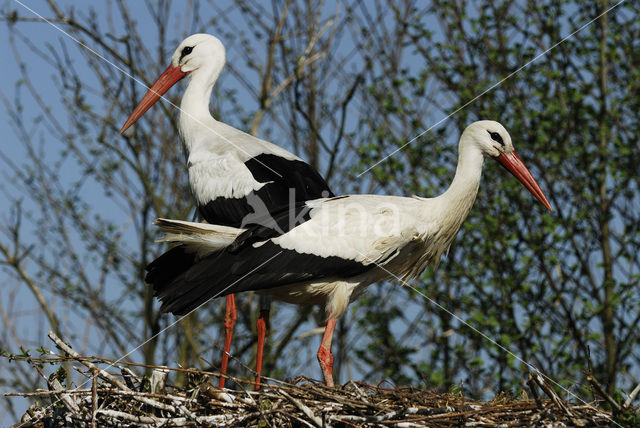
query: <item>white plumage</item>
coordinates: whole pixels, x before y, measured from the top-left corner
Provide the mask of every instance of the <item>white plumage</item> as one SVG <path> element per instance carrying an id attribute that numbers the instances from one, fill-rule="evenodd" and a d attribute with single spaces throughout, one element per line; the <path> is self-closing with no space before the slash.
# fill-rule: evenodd
<path id="1" fill-rule="evenodd" d="M 176 236 L 172 241 L 178 245 L 150 265 L 148 279 L 166 308 L 176 313 L 189 311 L 211 298 L 233 292 L 254 290 L 291 303 L 324 305 L 328 318 L 327 327 L 318 356 L 327 384 L 332 385 L 330 344 L 335 320 L 344 314 L 349 303 L 369 284 L 385 279 L 410 279 L 421 273 L 429 263 L 437 264 L 451 243 L 472 206 L 478 190 L 484 158 L 488 157 L 496 159 L 519 179 L 546 208 L 551 209 L 545 196 L 527 169 L 514 152 L 509 134 L 498 122 L 478 121 L 469 126 L 460 138 L 458 165 L 454 179 L 447 191 L 435 198 L 406 197 L 371 195 L 353 195 L 307 201 L 299 223 L 279 234 L 264 235 L 263 226 L 257 225 L 237 231 L 238 238 L 227 248 L 214 251 L 204 257 L 195 255 L 170 278 L 163 274 L 163 267 L 171 264 L 173 260 L 183 263 L 185 254 L 202 254 L 200 240 L 194 248 L 192 233 L 201 234 L 195 229 Z M 286 211 L 282 215 L 293 215 Z"/>
<path id="2" fill-rule="evenodd" d="M 195 34 L 184 40 L 173 54 L 170 65 L 152 86 L 130 115 L 120 132 L 124 132 L 134 123 L 175 83 L 185 77 L 191 78 L 180 104 L 179 128 L 187 161 L 190 188 L 200 214 L 208 223 L 242 228 L 259 220 L 261 225 L 275 213 L 288 209 L 289 205 L 316 198 L 334 196 L 326 182 L 315 169 L 291 153 L 273 144 L 257 138 L 214 119 L 209 112 L 209 103 L 213 87 L 225 64 L 225 48 L 217 38 L 206 34 Z M 177 235 L 169 234 L 165 239 L 172 240 L 181 237 L 195 247 L 194 254 L 201 255 L 215 248 L 227 238 L 208 233 L 201 236 L 191 227 Z M 234 296 L 230 294 L 227 298 L 227 312 L 225 324 L 226 337 L 221 372 L 226 372 L 230 344 L 236 317 Z M 258 332 L 265 332 L 267 311 L 263 311 L 258 321 Z M 287 224 L 279 225 L 271 224 L 278 231 L 286 230 Z M 258 353 L 261 356 L 263 340 L 259 340 Z M 220 386 L 224 386 L 224 377 L 220 377 Z M 256 370 L 260 374 L 260 362 Z"/>
<path id="3" fill-rule="evenodd" d="M 236 228 L 225 226 L 166 219 L 159 218 L 154 221 L 154 225 L 158 226 L 164 233 L 164 236 L 158 239 L 157 242 L 178 243 L 182 243 L 188 246 L 191 252 L 196 254 L 200 258 L 205 257 L 216 251 L 224 248 L 232 244 L 233 242 L 244 230 Z"/>
<path id="4" fill-rule="evenodd" d="M 175 83 L 186 76 L 190 80 L 180 103 L 179 130 L 186 155 L 190 187 L 202 217 L 210 223 L 239 227 L 244 224 L 243 219 L 254 212 L 254 208 L 247 202 L 247 198 L 256 197 L 262 201 L 262 207 L 269 213 L 283 209 L 290 201 L 299 202 L 333 195 L 325 181 L 316 170 L 293 154 L 278 146 L 250 135 L 213 118 L 208 110 L 213 87 L 225 64 L 225 49 L 219 39 L 207 34 L 195 34 L 184 40 L 173 54 L 171 64 L 152 86 L 122 127 L 121 132 L 125 132 L 135 122 Z"/>

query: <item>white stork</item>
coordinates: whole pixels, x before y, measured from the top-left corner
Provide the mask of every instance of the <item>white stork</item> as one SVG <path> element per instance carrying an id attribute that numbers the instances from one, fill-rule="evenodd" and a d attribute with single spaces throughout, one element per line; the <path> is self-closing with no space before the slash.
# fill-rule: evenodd
<path id="1" fill-rule="evenodd" d="M 317 356 L 327 385 L 333 385 L 331 343 L 337 319 L 345 313 L 348 305 L 371 283 L 387 279 L 407 280 L 420 274 L 429 263 L 436 264 L 449 246 L 471 208 L 476 197 L 485 156 L 497 160 L 522 182 L 527 189 L 550 211 L 551 206 L 536 181 L 514 151 L 510 136 L 502 125 L 493 121 L 478 121 L 467 127 L 460 138 L 458 164 L 454 179 L 447 191 L 435 198 L 405 197 L 370 195 L 350 195 L 307 201 L 299 207 L 301 223 L 284 233 L 267 233 L 259 226 L 238 229 L 215 225 L 205 225 L 160 219 L 157 223 L 165 233 L 164 240 L 178 244 L 147 266 L 147 282 L 152 285 L 165 310 L 179 314 L 187 312 L 212 298 L 231 293 L 254 290 L 284 301 L 303 305 L 312 304 L 324 305 L 327 316 L 327 324 Z"/>
<path id="2" fill-rule="evenodd" d="M 207 34 L 194 34 L 185 39 L 174 52 L 170 65 L 155 82 L 133 111 L 119 133 L 123 133 L 134 123 L 174 84 L 185 77 L 191 78 L 180 104 L 179 128 L 187 159 L 189 182 L 199 213 L 208 223 L 234 227 L 244 227 L 255 223 L 269 226 L 281 232 L 287 232 L 290 223 L 285 221 L 275 224 L 268 224 L 274 213 L 284 210 L 291 204 L 333 195 L 326 182 L 315 169 L 291 153 L 269 142 L 259 139 L 214 119 L 210 114 L 209 105 L 212 89 L 225 64 L 225 48 L 219 39 Z M 221 372 L 226 373 L 232 334 L 237 316 L 233 294 L 228 294 L 225 321 L 225 341 Z M 257 326 L 258 334 L 257 371 L 259 380 L 268 312 L 268 306 L 261 311 Z M 224 375 L 220 379 L 220 387 L 224 386 Z"/>

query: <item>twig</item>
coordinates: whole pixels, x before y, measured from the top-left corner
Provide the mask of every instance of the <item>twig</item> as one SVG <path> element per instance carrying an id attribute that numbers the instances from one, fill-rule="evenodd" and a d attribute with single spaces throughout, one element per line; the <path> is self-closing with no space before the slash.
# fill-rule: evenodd
<path id="1" fill-rule="evenodd" d="M 640 391 L 640 385 L 639 383 L 629 395 L 625 401 L 624 403 L 624 407 L 626 408 L 630 408 L 633 401 Z"/>
<path id="2" fill-rule="evenodd" d="M 92 428 L 96 428 L 97 427 L 96 423 L 97 401 L 97 375 L 94 371 L 93 375 L 92 386 L 92 409 L 91 426 Z"/>
<path id="3" fill-rule="evenodd" d="M 100 388 L 96 391 L 98 395 L 122 396 L 133 397 L 137 396 L 144 397 L 161 398 L 179 402 L 186 402 L 190 400 L 188 398 L 171 394 L 156 394 L 138 391 L 126 391 L 109 388 Z M 35 392 L 6 392 L 2 394 L 5 396 L 38 397 L 60 396 L 61 391 L 57 390 L 50 391 L 40 390 Z M 92 393 L 92 389 L 74 389 L 72 390 L 65 390 L 63 394 L 72 395 L 85 395 Z M 220 403 L 224 405 L 228 403 Z"/>
<path id="4" fill-rule="evenodd" d="M 152 393 L 163 393 L 165 390 L 166 382 L 168 374 L 168 370 L 164 369 L 153 369 L 150 380 L 150 388 Z"/>
<path id="5" fill-rule="evenodd" d="M 80 416 L 81 412 L 80 408 L 74 400 L 71 395 L 64 393 L 63 394 L 64 388 L 57 378 L 49 382 L 54 391 L 58 392 L 59 397 L 61 400 L 70 411 L 76 415 Z"/>
<path id="6" fill-rule="evenodd" d="M 600 384 L 590 373 L 587 377 L 587 381 L 593 386 L 597 393 L 609 403 L 618 412 L 622 410 L 621 406 L 608 394 Z"/>
<path id="7" fill-rule="evenodd" d="M 101 369 L 90 362 L 85 360 L 81 359 L 79 354 L 75 351 L 67 344 L 60 339 L 56 334 L 49 330 L 48 336 L 59 348 L 71 356 L 78 357 L 79 362 L 84 365 L 88 368 L 93 372 L 95 371 L 100 377 L 110 383 L 114 386 L 121 389 L 126 390 L 130 389 L 124 384 L 107 372 Z"/>
<path id="8" fill-rule="evenodd" d="M 565 414 L 571 418 L 574 416 L 570 410 L 564 402 L 555 392 L 545 381 L 541 374 L 537 370 L 530 373 L 531 378 L 551 399 Z"/>
<path id="9" fill-rule="evenodd" d="M 125 391 L 131 391 L 126 385 L 107 372 L 88 361 L 80 359 L 78 361 L 100 377 L 114 386 Z M 134 395 L 133 398 L 145 404 L 164 410 L 175 412 L 175 407 L 145 397 Z M 80 355 L 58 337 L 51 331 L 47 335 L 58 347 L 72 356 L 76 357 L 80 357 Z M 188 411 L 184 414 L 191 414 Z"/>
<path id="10" fill-rule="evenodd" d="M 314 414 L 312 410 L 299 400 L 293 397 L 284 391 L 279 389 L 278 392 L 290 400 L 297 407 L 310 419 L 314 422 L 317 427 L 322 427 L 322 420 Z"/>
<path id="11" fill-rule="evenodd" d="M 529 373 L 529 378 L 527 382 L 528 385 L 531 391 L 535 401 L 538 408 L 542 408 L 543 406 L 541 401 L 540 396 L 536 388 L 536 384 L 531 373 Z"/>
<path id="12" fill-rule="evenodd" d="M 38 390 L 34 392 L 6 392 L 2 394 L 5 396 L 11 396 L 34 397 L 41 397 L 56 396 L 60 395 L 60 391 L 53 390 L 53 391 Z M 64 391 L 67 395 L 78 394 L 86 394 L 92 390 L 89 389 L 76 389 L 72 390 L 68 390 Z"/>
<path id="13" fill-rule="evenodd" d="M 123 367 L 120 369 L 124 380 L 127 386 L 131 389 L 135 389 L 135 386 L 133 382 L 134 379 L 137 379 L 137 375 L 131 371 L 128 367 Z"/>
<path id="14" fill-rule="evenodd" d="M 32 407 L 22 420 L 28 425 L 61 426 L 75 425 L 90 426 L 136 426 L 140 427 L 222 425 L 245 426 L 306 426 L 314 428 L 324 425 L 417 427 L 424 426 L 462 426 L 477 427 L 500 426 L 609 426 L 612 422 L 610 412 L 590 406 L 571 406 L 560 399 L 548 385 L 542 384 L 542 376 L 538 373 L 531 373 L 530 385 L 535 392 L 539 387 L 556 399 L 552 402 L 515 399 L 502 394 L 488 403 L 448 394 L 438 394 L 414 388 L 388 388 L 353 382 L 347 384 L 340 388 L 328 388 L 314 381 L 300 378 L 293 384 L 272 384 L 258 392 L 250 391 L 219 390 L 206 382 L 200 385 L 196 400 L 193 390 L 165 382 L 162 393 L 141 392 L 131 388 L 122 388 L 103 378 L 96 366 L 79 372 L 94 383 L 90 389 L 60 390 L 62 386 L 54 383 L 51 388 L 57 390 L 4 394 L 34 397 L 66 397 L 80 409 L 79 413 L 72 411 L 73 405 Z M 113 366 L 115 362 L 94 357 L 89 364 Z M 126 373 L 136 379 L 135 385 L 143 384 L 137 375 Z M 160 366 L 152 366 L 156 369 L 173 370 Z M 200 376 L 208 372 L 199 371 Z M 83 356 L 81 361 L 89 360 Z M 63 344 L 70 351 L 69 345 Z"/>
<path id="15" fill-rule="evenodd" d="M 166 423 L 168 421 L 164 418 L 158 418 L 151 416 L 132 415 L 125 412 L 107 409 L 100 409 L 97 413 L 108 416 L 113 418 L 117 418 L 132 422 L 158 425 Z M 175 423 L 174 426 L 180 426 L 180 423 Z"/>

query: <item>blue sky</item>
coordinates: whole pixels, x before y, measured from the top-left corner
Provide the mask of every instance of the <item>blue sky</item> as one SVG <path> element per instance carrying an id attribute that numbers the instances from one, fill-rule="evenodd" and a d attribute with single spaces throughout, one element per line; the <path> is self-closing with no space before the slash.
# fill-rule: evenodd
<path id="1" fill-rule="evenodd" d="M 63 127 L 68 117 L 56 86 L 60 84 L 56 68 L 44 62 L 32 49 L 49 49 L 48 43 L 57 47 L 64 43 L 68 46 L 69 62 L 87 80 L 83 84 L 99 86 L 91 73 L 83 73 L 86 62 L 82 55 L 91 55 L 87 50 L 77 49 L 65 33 L 56 28 L 57 24 L 50 25 L 42 22 L 22 22 L 18 29 L 27 37 L 27 41 L 18 40 L 19 52 L 12 52 L 8 41 L 12 36 L 8 24 L 0 25 L 0 38 L 3 42 L 3 56 L 8 60 L 2 70 L 2 78 L 0 84 L 0 96 L 9 106 L 3 103 L 2 108 L 7 114 L 15 108 L 14 100 L 19 93 L 20 104 L 19 109 L 25 123 L 34 123 L 28 130 L 39 148 L 46 165 L 55 168 L 62 182 L 75 182 L 82 174 L 81 169 L 70 160 L 54 166 L 49 159 L 58 159 L 60 146 L 51 140 L 47 130 L 48 125 L 42 122 L 37 101 L 31 97 L 21 79 L 20 66 L 13 58 L 19 56 L 42 102 L 49 108 L 56 111 Z M 15 336 L 22 338 L 22 346 L 32 350 L 40 346 L 53 347 L 46 336 L 49 326 L 32 294 L 24 285 L 8 276 L 4 270 L 0 270 L 0 300 L 5 307 L 10 307 Z M 73 333 L 76 337 L 76 345 L 83 344 L 80 351 L 89 354 L 101 354 L 101 339 L 84 330 L 84 320 L 77 318 L 77 314 L 45 290 L 43 294 L 66 327 L 79 326 Z M 6 137 L 2 139 L 2 153 L 21 167 L 26 152 L 12 126 L 10 115 L 4 114 L 0 123 L 0 130 Z M 83 201 L 96 209 L 102 215 L 116 217 L 120 215 L 118 207 L 106 201 L 104 190 L 86 184 L 81 193 Z M 51 16 L 45 1 L 5 1 L 8 9 L 15 9 L 20 16 L 36 18 L 36 14 Z M 157 42 L 150 31 L 144 31 L 145 24 L 150 18 L 144 2 L 128 2 L 132 16 L 137 17 L 140 32 L 150 47 L 156 46 Z M 20 199 L 20 189 L 11 184 L 13 172 L 1 169 L 2 180 L 10 184 L 0 188 L 3 196 Z M 12 207 L 7 204 L 0 208 L 0 224 L 5 225 L 12 223 Z M 28 236 L 27 240 L 37 242 L 38 231 L 33 224 L 25 222 L 21 232 Z M 232 62 L 242 47 L 232 40 L 227 45 L 227 58 Z M 244 91 L 236 81 L 223 74 L 221 82 L 227 90 L 236 86 L 240 94 Z M 105 4 L 82 4 L 74 2 L 60 2 L 64 8 L 72 4 L 77 13 L 83 13 L 83 5 L 99 8 Z M 175 45 L 167 46 L 166 62 L 157 65 L 157 74 L 165 69 Z M 38 205 L 30 203 L 26 197 L 22 204 L 25 212 L 38 210 Z M 250 112 L 255 102 L 253 98 L 246 96 L 240 99 Z M 24 407 L 27 401 L 17 398 L 10 398 L 19 407 Z M 305 373 L 319 378 L 319 371 L 314 364 L 312 370 L 318 371 Z M 100 106 L 101 99 L 88 100 L 95 106 Z M 10 351 L 16 352 L 15 343 L 6 344 Z M 181 18 L 179 9 L 175 16 L 175 22 L 179 23 Z M 316 347 L 310 346 L 309 351 L 312 360 Z M 0 371 L 7 360 L 0 359 Z M 174 34 L 178 41 L 185 34 Z M 247 79 L 257 80 L 257 76 L 248 75 Z M 0 425 L 8 423 L 0 416 Z M 172 90 L 180 92 L 180 85 Z M 20 390 L 11 387 L 6 390 Z M 70 269 L 69 265 L 60 269 Z M 176 150 L 180 149 L 176 142 Z"/>
<path id="2" fill-rule="evenodd" d="M 49 326 L 33 296 L 24 286 L 7 276 L 5 270 L 0 270 L 0 300 L 5 308 L 10 307 L 15 335 L 24 339 L 23 346 L 34 350 L 37 346 L 53 347 L 46 336 Z M 3 22 L 0 26 L 0 39 L 3 47 L 2 55 L 6 60 L 1 72 L 0 87 L 0 96 L 9 103 L 13 103 L 16 93 L 24 95 L 21 107 L 26 123 L 39 121 L 39 109 L 21 82 L 19 66 L 8 42 L 10 28 Z M 64 108 L 58 97 L 56 70 L 28 49 L 21 49 L 19 53 L 28 73 L 37 86 L 37 92 L 46 105 L 61 112 L 60 117 L 64 118 Z M 51 25 L 39 22 L 20 23 L 20 30 L 28 36 L 28 40 L 36 49 L 47 49 L 47 43 L 58 45 L 61 40 L 68 41 L 66 35 Z M 2 106 L 3 114 L 0 123 L 0 132 L 2 136 L 2 153 L 20 165 L 25 152 L 14 132 L 4 101 Z M 42 156 L 55 158 L 60 147 L 47 141 L 46 127 L 40 123 L 32 128 L 34 140 L 41 142 Z M 56 298 L 45 291 L 44 295 L 66 326 L 83 325 L 84 320 L 78 319 L 76 314 L 59 305 Z M 117 207 L 105 204 L 102 190 L 87 188 L 83 193 L 84 201 L 94 206 L 103 206 L 108 215 L 117 215 Z M 68 162 L 58 167 L 57 171 L 63 181 L 74 181 L 81 173 L 76 165 Z M 23 4 L 46 16 L 51 16 L 45 2 L 24 0 Z M 35 16 L 18 2 L 4 1 L 3 7 L 14 9 L 22 16 Z M 69 49 L 69 55 L 75 67 L 82 67 L 85 62 L 79 49 Z M 0 207 L 0 224 L 9 224 L 11 217 L 11 207 L 3 203 Z M 134 15 L 147 17 L 144 2 L 129 2 Z M 3 200 L 8 191 L 14 197 L 19 197 L 16 187 L 0 185 Z M 13 404 L 23 411 L 26 405 L 26 400 L 11 397 Z M 16 422 L 4 414 L 0 414 L 0 427 Z M 0 169 L 2 183 L 13 176 L 12 172 Z M 22 233 L 37 234 L 32 225 L 25 223 Z M 64 6 L 73 4 L 77 11 L 82 9 L 82 2 L 61 2 Z M 3 387 L 1 392 L 20 390 L 20 387 Z M 100 348 L 91 346 L 85 350 L 96 354 Z M 25 201 L 24 210 L 38 209 Z M 0 372 L 7 363 L 7 359 L 0 359 Z M 17 351 L 15 343 L 9 343 L 10 351 Z M 80 330 L 75 333 L 82 339 L 86 332 Z M 88 74 L 87 83 L 92 83 Z M 100 7 L 100 3 L 96 3 L 93 7 Z M 158 64 L 159 69 L 166 65 Z M 151 39 L 151 35 L 143 31 Z"/>
<path id="3" fill-rule="evenodd" d="M 0 300 L 4 303 L 11 301 L 20 306 L 18 313 L 20 317 L 16 323 L 18 336 L 25 338 L 25 345 L 33 348 L 42 344 L 49 345 L 46 335 L 48 327 L 31 294 L 23 286 L 14 287 L 4 273 L 0 270 Z M 56 79 L 56 71 L 36 56 L 28 48 L 19 52 L 32 79 L 39 83 L 38 90 L 39 94 L 46 104 L 55 109 L 60 108 L 59 93 L 51 82 Z M 16 91 L 26 92 L 24 86 L 19 85 L 20 75 L 19 69 L 7 42 L 10 36 L 8 26 L 4 23 L 0 28 L 0 38 L 3 42 L 3 56 L 5 63 L 2 68 L 0 83 L 0 96 L 12 103 Z M 35 23 L 20 23 L 21 30 L 28 35 L 29 41 L 33 46 L 46 49 L 46 43 L 56 43 L 67 37 L 51 25 Z M 0 132 L 6 137 L 2 139 L 2 153 L 19 161 L 24 156 L 24 149 L 19 143 L 12 129 L 8 115 L 4 114 L 0 123 Z M 139 16 L 139 24 L 142 29 L 148 16 L 144 2 L 131 1 L 126 4 L 132 9 L 132 16 Z M 37 120 L 38 110 L 33 99 L 27 96 L 22 107 L 26 120 Z M 83 194 L 87 203 L 96 206 L 103 204 L 102 190 L 87 188 Z M 47 145 L 46 127 L 38 126 L 33 129 L 37 140 L 41 141 L 43 153 L 46 157 L 48 150 L 59 150 Z M 66 164 L 58 170 L 61 175 L 72 180 L 78 176 L 79 172 L 73 164 Z M 22 2 L 36 11 L 47 15 L 45 1 L 26 1 Z M 1 206 L 0 211 L 0 224 L 6 224 L 11 216 L 10 206 Z M 74 66 L 80 67 L 84 64 L 79 50 L 69 50 Z M 7 7 L 19 11 L 20 15 L 30 15 L 18 2 L 6 1 Z M 227 45 L 229 59 L 232 60 L 241 46 Z M 174 46 L 167 46 L 168 53 L 166 63 L 157 64 L 158 71 L 162 71 L 166 66 Z M 73 316 L 62 312 L 61 316 L 67 324 L 71 325 L 79 320 L 74 320 Z M 155 46 L 153 35 L 141 30 L 142 35 L 147 38 L 150 46 Z M 237 83 L 232 79 L 223 77 L 227 89 Z M 110 215 L 117 215 L 117 207 L 105 206 L 105 211 L 110 211 Z M 7 191 L 14 193 L 12 186 L 0 187 L 3 197 Z M 1 182 L 12 176 L 10 172 L 0 170 L 2 174 Z M 72 2 L 63 3 L 77 7 L 82 7 L 80 3 Z M 27 225 L 27 233 L 38 233 Z M 7 361 L 0 359 L 0 370 Z M 247 97 L 246 103 L 254 103 L 252 99 Z M 0 415 L 0 425 L 6 423 Z M 312 346 L 308 351 L 312 353 L 316 351 Z M 176 22 L 180 22 L 180 16 L 176 16 Z M 4 103 L 1 108 L 6 112 Z M 89 348 L 90 353 L 96 348 Z M 317 373 L 311 375 L 319 378 Z M 98 2 L 94 7 L 100 7 Z M 89 77 L 87 83 L 92 83 Z M 251 110 L 250 104 L 247 110 Z"/>

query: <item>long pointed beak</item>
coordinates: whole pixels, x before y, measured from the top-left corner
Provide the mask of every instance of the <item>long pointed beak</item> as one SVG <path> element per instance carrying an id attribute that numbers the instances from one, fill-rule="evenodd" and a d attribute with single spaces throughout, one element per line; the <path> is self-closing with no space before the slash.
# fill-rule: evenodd
<path id="1" fill-rule="evenodd" d="M 536 181 L 516 153 L 512 151 L 510 154 L 502 153 L 495 159 L 501 163 L 506 169 L 522 182 L 527 189 L 549 210 L 552 211 L 552 208 L 546 197 Z"/>
<path id="2" fill-rule="evenodd" d="M 123 126 L 120 131 L 121 135 L 124 132 L 144 114 L 166 91 L 187 74 L 181 70 L 179 66 L 177 67 L 170 65 L 154 83 L 133 111 Z"/>

